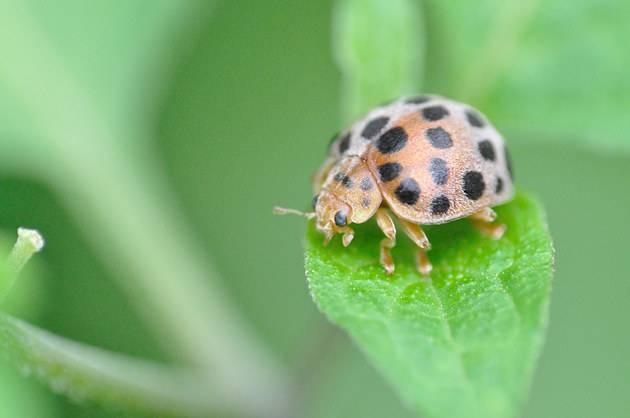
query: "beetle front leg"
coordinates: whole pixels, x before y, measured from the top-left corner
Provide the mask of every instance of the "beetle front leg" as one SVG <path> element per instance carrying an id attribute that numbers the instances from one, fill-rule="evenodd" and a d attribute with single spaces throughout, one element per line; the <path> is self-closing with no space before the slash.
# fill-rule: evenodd
<path id="1" fill-rule="evenodd" d="M 342 243 L 344 247 L 348 247 L 352 241 L 354 237 L 354 231 L 352 228 L 345 226 L 347 227 L 342 227 L 338 228 L 338 232 L 343 234 L 342 239 Z"/>
<path id="2" fill-rule="evenodd" d="M 393 274 L 395 267 L 391 253 L 391 249 L 396 245 L 396 230 L 394 222 L 388 212 L 384 208 L 379 208 L 376 213 L 376 218 L 377 224 L 386 237 L 380 241 L 380 263 L 383 267 L 388 275 Z"/>

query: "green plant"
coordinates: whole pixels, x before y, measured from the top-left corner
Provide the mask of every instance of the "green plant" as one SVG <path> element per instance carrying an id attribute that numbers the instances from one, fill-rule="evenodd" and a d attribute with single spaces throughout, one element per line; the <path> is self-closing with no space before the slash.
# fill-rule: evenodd
<path id="1" fill-rule="evenodd" d="M 407 259 L 393 280 L 388 278 L 374 262 L 375 251 L 382 236 L 372 228 L 362 228 L 357 233 L 357 242 L 347 251 L 337 244 L 325 249 L 321 237 L 311 226 L 307 236 L 306 267 L 311 291 L 320 308 L 332 321 L 346 329 L 375 365 L 397 389 L 406 402 L 430 417 L 515 417 L 525 397 L 546 329 L 553 260 L 553 252 L 542 208 L 529 197 L 520 195 L 498 213 L 508 225 L 509 234 L 498 243 L 488 242 L 461 224 L 435 227 L 428 231 L 433 243 L 432 255 L 438 263 L 429 280 L 419 280 L 407 245 L 401 252 Z M 355 116 L 387 98 L 414 91 L 421 91 L 417 69 L 422 50 L 416 45 L 421 25 L 418 11 L 412 1 L 347 1 L 339 2 L 336 31 L 338 35 L 337 59 L 344 75 L 346 113 Z M 374 31 L 382 23 L 396 30 L 388 32 Z"/>
<path id="2" fill-rule="evenodd" d="M 508 234 L 497 243 L 483 238 L 463 221 L 427 229 L 433 245 L 434 270 L 429 279 L 420 279 L 414 267 L 412 245 L 401 245 L 394 250 L 401 267 L 394 277 L 387 277 L 374 259 L 382 233 L 373 227 L 361 228 L 357 233 L 357 242 L 345 250 L 339 243 L 324 248 L 321 235 L 310 227 L 307 239 L 306 265 L 311 291 L 320 308 L 334 322 L 346 329 L 375 365 L 397 389 L 406 402 L 430 417 L 515 417 L 525 397 L 546 330 L 553 258 L 553 252 L 540 205 L 527 196 L 519 195 L 513 202 L 499 209 L 499 216 L 508 226 Z"/>
<path id="3" fill-rule="evenodd" d="M 130 41 L 129 50 L 115 51 L 116 60 L 99 62 L 85 73 L 98 72 L 98 80 L 113 78 L 96 89 L 101 95 L 91 97 L 91 89 L 84 90 L 78 103 L 88 102 L 88 117 L 80 113 L 81 126 L 76 127 L 72 112 L 56 108 L 61 104 L 76 103 L 74 95 L 60 94 L 62 87 L 54 88 L 59 79 L 55 65 L 49 78 L 33 69 L 49 68 L 46 49 L 43 57 L 33 62 L 21 56 L 29 51 L 43 51 L 18 21 L 3 25 L 5 59 L 1 72 L 13 74 L 13 81 L 27 73 L 35 85 L 9 89 L 14 95 L 7 120 L 18 128 L 33 127 L 33 131 L 2 143 L 2 159 L 7 166 L 17 165 L 44 175 L 70 203 L 72 212 L 86 229 L 98 252 L 115 265 L 122 285 L 133 295 L 148 295 L 148 306 L 139 305 L 171 351 L 184 364 L 206 363 L 205 344 L 215 336 L 213 329 L 197 334 L 178 329 L 183 322 L 200 329 L 207 325 L 200 318 L 215 314 L 211 308 L 197 309 L 205 303 L 178 291 L 180 277 L 197 277 L 194 282 L 213 276 L 212 283 L 221 282 L 201 260 L 202 256 L 176 222 L 170 194 L 164 192 L 160 177 L 146 156 L 144 127 L 125 117 L 134 113 L 134 100 L 122 100 L 115 92 L 124 90 L 139 93 L 132 82 L 124 83 L 126 71 L 115 72 L 115 67 L 132 68 L 150 55 L 148 46 L 161 44 L 156 40 L 137 47 Z M 553 3 L 542 8 L 538 2 L 428 2 L 395 2 L 392 11 L 418 6 L 424 15 L 413 21 L 413 29 L 402 24 L 395 36 L 417 37 L 415 45 L 425 45 L 409 55 L 404 49 L 371 53 L 395 58 L 401 50 L 406 63 L 389 73 L 387 65 L 378 72 L 397 74 L 395 87 L 386 81 L 358 96 L 362 78 L 373 78 L 371 73 L 355 78 L 353 72 L 371 67 L 365 63 L 343 70 L 346 83 L 358 83 L 354 93 L 344 96 L 344 120 L 379 101 L 414 89 L 442 92 L 477 104 L 510 133 L 509 141 L 525 144 L 535 137 L 550 142 L 604 144 L 598 148 L 624 149 L 627 120 L 621 113 L 627 102 L 623 45 L 610 42 L 610 38 L 622 39 L 626 29 L 622 12 L 585 1 Z M 152 16 L 139 23 L 145 27 L 159 26 L 177 7 L 163 3 Z M 572 206 L 556 211 L 556 222 L 584 204 L 593 210 L 581 212 L 583 221 L 599 207 L 590 201 L 582 203 L 576 198 Z M 166 220 L 167 228 L 149 239 L 136 220 L 145 216 L 149 225 Z M 373 263 L 373 241 L 367 237 L 362 245 L 358 235 L 356 244 Z M 593 178 L 598 197 L 617 196 L 614 186 L 606 189 Z M 407 79 L 409 65 L 417 65 L 425 81 Z M 586 156 L 570 168 L 579 173 L 594 162 Z M 560 187 L 574 188 L 572 177 L 565 176 L 553 192 L 560 194 Z M 564 157 L 564 152 L 555 150 L 556 162 L 548 161 L 546 167 L 554 169 Z M 363 26 L 363 32 L 374 37 L 384 31 L 368 32 L 364 29 L 384 26 L 382 22 Z M 471 236 L 464 225 L 455 227 L 465 243 Z M 619 293 L 601 284 L 589 292 Z M 80 141 L 91 137 L 99 151 L 93 151 Z M 518 182 L 532 184 L 532 178 L 521 175 L 517 164 Z M 157 266 L 147 266 L 143 259 L 167 260 Z M 541 159 L 537 152 L 521 149 L 520 155 L 529 151 L 531 161 Z M 609 206 L 606 214 L 620 220 L 620 213 Z M 122 190 L 110 191 L 109 181 L 124 185 Z M 60 54 L 71 58 L 75 52 L 70 46 Z M 114 134 L 105 134 L 98 126 L 113 127 Z M 611 230 L 599 221 L 596 233 Z M 597 160 L 600 172 L 607 166 L 606 160 Z M 174 236 L 174 249 L 162 241 Z M 93 156 L 111 155 L 110 161 L 101 161 Z M 123 230 L 130 229 L 132 240 L 124 239 Z M 223 291 L 208 292 L 223 301 Z M 78 59 L 79 65 L 89 67 L 91 61 Z M 24 40 L 18 51 L 12 39 Z M 181 304 L 187 308 L 184 313 L 172 308 Z M 81 73 L 82 68 L 70 68 L 70 73 Z M 572 267 L 575 282 L 580 271 Z M 228 321 L 235 309 L 227 308 Z M 178 319 L 161 322 L 172 314 Z M 397 251 L 404 260 L 406 249 Z M 124 38 L 126 28 L 117 28 Z M 74 84 L 91 83 L 89 78 Z M 148 205 L 136 204 L 135 197 Z M 174 302 L 163 307 L 165 299 Z M 105 137 L 102 145 L 96 138 Z M 567 19 L 573 24 L 562 26 Z M 609 31 L 597 30 L 604 25 Z M 621 159 L 615 167 L 623 167 Z M 580 179 L 588 184 L 588 176 Z M 65 135 L 75 138 L 74 144 Z M 553 45 L 544 49 L 542 43 Z"/>

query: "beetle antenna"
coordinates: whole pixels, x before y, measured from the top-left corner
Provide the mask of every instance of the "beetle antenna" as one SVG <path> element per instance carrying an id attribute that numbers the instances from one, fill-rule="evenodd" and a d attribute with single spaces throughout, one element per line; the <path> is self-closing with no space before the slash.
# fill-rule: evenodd
<path id="1" fill-rule="evenodd" d="M 315 212 L 304 212 L 294 209 L 279 207 L 274 207 L 272 213 L 278 215 L 288 215 L 286 214 L 302 216 L 308 219 L 312 219 L 316 216 Z"/>

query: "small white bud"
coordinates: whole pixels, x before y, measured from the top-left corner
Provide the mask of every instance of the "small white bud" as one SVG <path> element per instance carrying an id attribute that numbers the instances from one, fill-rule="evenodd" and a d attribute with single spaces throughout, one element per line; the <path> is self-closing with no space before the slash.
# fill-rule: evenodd
<path id="1" fill-rule="evenodd" d="M 20 227 L 18 230 L 18 240 L 25 240 L 33 246 L 35 252 L 41 251 L 45 244 L 45 241 L 43 237 L 37 230 Z"/>

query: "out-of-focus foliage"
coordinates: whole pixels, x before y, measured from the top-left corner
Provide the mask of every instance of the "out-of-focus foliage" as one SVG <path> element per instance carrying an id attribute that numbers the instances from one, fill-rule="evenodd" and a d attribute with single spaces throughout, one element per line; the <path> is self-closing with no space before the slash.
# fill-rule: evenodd
<path id="1" fill-rule="evenodd" d="M 522 134 L 514 140 L 574 143 L 581 143 L 600 150 L 630 150 L 630 119 L 624 116 L 630 105 L 630 82 L 626 70 L 629 58 L 626 40 L 630 38 L 630 27 L 627 23 L 630 3 L 623 0 L 595 1 L 591 0 L 559 1 L 524 0 L 520 1 L 485 0 L 472 2 L 464 0 L 447 1 L 428 0 L 424 2 L 427 19 L 427 58 L 428 86 L 433 90 L 446 93 L 476 103 L 505 131 Z"/>
<path id="2" fill-rule="evenodd" d="M 557 269 L 555 274 L 549 334 L 532 387 L 532 393 L 524 416 L 534 418 L 543 416 L 588 418 L 595 415 L 623 418 L 626 414 L 624 393 L 630 390 L 630 384 L 626 378 L 630 373 L 630 363 L 626 361 L 630 348 L 630 335 L 617 331 L 624 328 L 629 311 L 625 301 L 630 295 L 630 282 L 611 277 L 630 275 L 630 266 L 623 261 L 627 251 L 630 225 L 623 221 L 630 203 L 630 196 L 618 193 L 630 166 L 630 159 L 624 156 L 604 157 L 561 144 L 552 145 L 535 142 L 531 144 L 513 147 L 512 152 L 519 156 L 519 183 L 525 187 L 536 187 L 546 205 L 550 225 L 556 250 Z"/>
<path id="3" fill-rule="evenodd" d="M 30 158 L 49 162 L 48 171 L 57 169 L 48 151 L 59 149 L 49 138 L 41 120 L 49 120 L 66 111 L 73 103 L 59 103 L 61 99 L 72 100 L 87 100 L 90 106 L 95 106 L 99 117 L 118 133 L 113 137 L 126 147 L 133 147 L 139 141 L 119 133 L 129 129 L 142 129 L 146 127 L 147 105 L 152 105 L 156 92 L 152 87 L 166 76 L 169 68 L 161 61 L 170 54 L 178 54 L 172 48 L 177 25 L 189 25 L 200 8 L 198 2 L 176 2 L 165 0 L 151 1 L 114 1 L 87 3 L 77 0 L 66 0 L 63 4 L 36 0 L 6 0 L 0 6 L 0 43 L 5 61 L 0 70 L 0 118 L 3 136 L 0 146 L 3 163 L 13 165 L 18 161 L 24 164 L 24 153 L 28 152 Z M 80 120 L 86 109 L 77 106 L 74 110 L 77 117 L 76 126 L 90 121 Z M 20 97 L 19 89 L 27 89 L 30 98 Z M 99 138 L 86 139 L 95 143 Z"/>
<path id="4" fill-rule="evenodd" d="M 303 390 L 299 410 L 308 418 L 413 416 L 346 338 L 334 335 L 319 346 L 320 336 L 329 332 L 310 300 L 303 277 L 301 241 L 305 222 L 267 215 L 274 204 L 306 208 L 311 197 L 308 178 L 322 160 L 329 137 L 341 127 L 339 105 L 340 76 L 332 60 L 331 31 L 332 1 L 286 2 L 219 1 L 212 15 L 200 12 L 167 15 L 154 38 L 144 20 L 153 18 L 154 1 L 96 2 L 31 0 L 22 3 L 50 28 L 56 27 L 66 35 L 49 38 L 65 42 L 64 60 L 101 101 L 99 108 L 117 125 L 134 120 L 156 135 L 148 140 L 116 135 L 116 140 L 129 151 L 147 142 L 155 153 L 127 156 L 142 165 L 143 158 L 163 165 L 182 224 L 193 230 L 202 251 L 215 262 L 240 310 L 286 366 L 295 370 Z M 557 10 L 548 31 L 532 37 L 524 30 L 527 47 L 520 44 L 496 88 L 519 73 L 518 101 L 510 102 L 506 92 L 474 100 L 509 137 L 519 186 L 535 191 L 545 204 L 559 254 L 549 334 L 524 417 L 625 418 L 627 413 L 630 337 L 622 332 L 627 326 L 630 268 L 624 261 L 630 228 L 623 220 L 630 200 L 624 192 L 630 159 L 589 155 L 575 149 L 577 126 L 601 127 L 591 116 L 589 105 L 596 102 L 597 118 L 607 117 L 599 109 L 616 112 L 627 95 L 615 72 L 630 65 L 627 54 L 614 54 L 627 29 L 617 23 L 626 8 L 624 1 L 560 1 L 539 3 L 526 28 L 533 29 L 537 14 Z M 49 240 L 34 278 L 35 311 L 18 311 L 46 329 L 80 341 L 147 358 L 168 359 L 162 344 L 142 323 L 115 279 L 109 261 L 86 237 L 85 221 L 76 217 L 85 203 L 79 199 L 69 202 L 58 190 L 74 178 L 54 176 L 45 152 L 44 176 L 35 179 L 26 166 L 33 156 L 22 145 L 31 144 L 30 152 L 47 146 L 33 132 L 24 103 L 8 98 L 14 89 L 0 73 L 1 162 L 0 221 L 3 230 L 12 233 L 18 225 L 37 226 Z M 460 41 L 463 49 L 478 45 L 475 36 L 494 26 L 496 2 L 454 2 L 417 2 L 424 16 L 427 78 L 423 90 L 459 96 L 454 82 L 439 81 L 435 58 Z M 39 405 L 50 417 L 99 418 L 119 416 L 47 394 L 42 388 L 2 368 L 3 396 L 15 403 L 15 416 Z M 630 139 L 622 120 L 610 112 L 602 129 L 618 129 L 619 143 Z M 26 46 L 26 40 L 13 36 L 2 39 L 3 59 Z M 529 103 L 538 102 L 554 87 L 551 103 L 559 103 L 548 115 Z M 36 91 L 36 99 L 47 105 L 68 106 L 51 98 L 52 84 Z M 598 149 L 607 147 L 608 135 L 592 136 L 591 144 Z M 560 135 L 529 134 L 535 128 L 546 124 Z M 1 19 L 10 23 L 15 16 L 3 1 Z M 469 63 L 448 68 L 461 80 Z M 198 2 L 159 2 L 176 10 Z M 28 295 L 28 281 L 14 289 Z M 576 61 L 555 59 L 568 52 Z M 560 39 L 564 45 L 560 54 L 555 46 Z M 135 48 L 145 35 L 151 40 Z M 113 90 L 119 84 L 129 95 Z M 574 75 L 589 79 L 577 84 Z M 117 51 L 130 60 L 118 61 Z M 46 66 L 26 71 L 45 72 Z"/>
<path id="5" fill-rule="evenodd" d="M 154 329 L 171 355 L 205 375 L 209 374 L 223 385 L 232 396 L 241 398 L 233 404 L 264 415 L 275 416 L 279 409 L 285 409 L 288 398 L 284 371 L 242 323 L 239 313 L 225 297 L 211 265 L 198 249 L 193 237 L 181 222 L 161 174 L 146 148 L 121 145 L 144 143 L 150 128 L 145 118 L 136 117 L 134 123 L 127 123 L 112 115 L 106 110 L 119 110 L 98 94 L 98 87 L 77 76 L 92 72 L 75 68 L 63 48 L 72 46 L 72 42 L 61 42 L 62 48 L 55 44 L 57 29 L 67 30 L 66 25 L 50 28 L 38 19 L 39 8 L 16 2 L 4 3 L 3 39 L 21 39 L 20 48 L 10 44 L 5 48 L 5 58 L 0 64 L 0 74 L 6 82 L 10 94 L 6 97 L 24 105 L 24 120 L 30 120 L 35 130 L 26 132 L 28 146 L 21 148 L 21 156 L 28 152 L 29 158 L 24 161 L 62 194 L 70 209 L 88 233 L 93 245 L 101 252 L 137 307 Z M 170 21 L 170 29 L 184 11 L 198 11 L 202 3 L 188 3 L 180 9 L 166 7 L 151 24 L 128 27 L 135 39 L 161 34 L 164 19 Z M 126 57 L 134 61 L 145 52 L 140 44 Z M 116 36 L 107 40 L 125 50 L 124 37 Z M 127 93 L 121 79 L 114 78 L 115 88 Z M 78 48 L 77 54 L 85 53 L 95 59 L 94 51 Z M 97 10 L 89 10 L 88 15 L 95 19 L 101 18 Z M 142 8 L 127 10 L 131 20 Z M 75 23 L 89 26 L 91 21 L 87 18 Z M 47 100 L 40 100 L 39 95 L 45 91 Z M 138 70 L 139 64 L 130 63 L 129 67 Z M 9 129 L 4 135 L 17 135 Z M 142 64 L 147 65 L 148 58 L 144 57 Z"/>
<path id="6" fill-rule="evenodd" d="M 414 0 L 339 0 L 333 16 L 333 44 L 336 60 L 342 76 L 343 102 L 343 117 L 347 123 L 358 117 L 373 106 L 417 90 L 423 75 L 424 41 L 424 25 L 420 10 Z M 376 28 L 388 28 L 380 31 Z"/>
<path id="7" fill-rule="evenodd" d="M 213 393 L 214 383 L 197 379 L 191 373 L 181 370 L 165 368 L 152 363 L 114 354 L 59 337 L 2 313 L 0 317 L 0 346 L 3 356 L 13 362 L 14 366 L 25 374 L 39 379 L 56 393 L 69 397 L 72 401 L 104 406 L 110 410 L 140 413 L 149 416 L 172 417 L 207 417 L 211 411 L 224 414 L 234 409 L 225 408 L 229 397 L 222 393 Z"/>
<path id="8" fill-rule="evenodd" d="M 48 418 L 59 417 L 59 409 L 43 387 L 38 387 L 30 380 L 25 379 L 14 366 L 3 361 L 0 364 L 0 401 L 3 405 L 2 414 L 8 417 L 29 417 Z"/>

